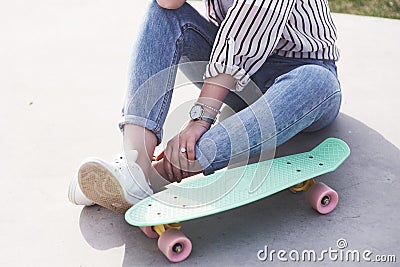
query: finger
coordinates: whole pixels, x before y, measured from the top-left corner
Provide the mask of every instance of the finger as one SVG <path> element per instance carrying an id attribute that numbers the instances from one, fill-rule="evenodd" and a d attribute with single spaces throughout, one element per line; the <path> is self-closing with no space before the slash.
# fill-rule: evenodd
<path id="1" fill-rule="evenodd" d="M 186 141 L 185 139 L 186 143 L 181 146 L 185 148 L 185 152 L 183 153 L 181 153 L 181 166 L 183 177 L 184 178 L 185 178 L 189 177 L 190 169 L 190 162 L 188 158 L 187 149 L 187 139 Z"/>
<path id="2" fill-rule="evenodd" d="M 181 170 L 180 161 L 179 157 L 180 151 L 179 149 L 174 149 L 171 156 L 171 166 L 173 173 L 174 178 L 178 183 L 181 182 L 182 178 L 182 174 Z"/>
<path id="3" fill-rule="evenodd" d="M 187 153 L 179 153 L 181 154 L 179 158 L 180 160 L 180 165 L 179 165 L 181 170 L 182 176 L 182 178 L 186 178 L 190 175 L 188 173 L 189 171 L 189 164 L 188 164 L 189 162 L 186 157 L 186 156 L 182 155 Z"/>
<path id="4" fill-rule="evenodd" d="M 180 177 L 185 178 L 189 176 L 188 171 L 189 170 L 188 165 L 187 154 L 186 150 L 187 136 L 184 134 L 180 133 L 179 136 L 179 143 L 180 143 L 179 147 L 179 151 L 180 153 L 178 155 L 179 163 L 179 167 L 181 171 L 182 176 Z"/>
<path id="5" fill-rule="evenodd" d="M 174 182 L 175 181 L 171 164 L 170 159 L 171 161 L 171 150 L 167 148 L 164 153 L 164 160 L 163 164 L 166 175 L 167 173 L 167 178 L 170 182 Z"/>
<path id="6" fill-rule="evenodd" d="M 190 138 L 192 139 L 189 139 L 186 145 L 187 154 L 188 158 L 190 161 L 194 161 L 195 159 L 195 144 L 196 142 L 194 138 Z"/>
<path id="7" fill-rule="evenodd" d="M 187 144 L 183 143 L 180 146 L 179 153 L 180 151 L 179 155 L 178 160 L 179 158 L 179 167 L 181 171 L 182 175 L 182 178 L 185 178 L 189 176 L 188 173 L 189 168 L 188 167 L 188 163 L 186 149 L 186 145 Z M 182 140 L 183 141 L 184 143 L 184 140 Z"/>
<path id="8" fill-rule="evenodd" d="M 185 154 L 186 158 L 185 158 L 183 166 L 185 167 L 185 174 L 186 174 L 185 178 L 189 176 L 189 174 L 191 171 L 191 158 L 193 158 L 193 152 L 192 141 L 188 140 L 187 141 L 186 146 L 186 150 Z"/>

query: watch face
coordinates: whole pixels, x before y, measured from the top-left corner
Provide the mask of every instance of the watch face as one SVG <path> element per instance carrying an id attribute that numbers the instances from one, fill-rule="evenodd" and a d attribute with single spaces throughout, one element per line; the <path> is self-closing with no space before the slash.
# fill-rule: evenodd
<path id="1" fill-rule="evenodd" d="M 190 115 L 191 119 L 196 120 L 196 119 L 200 119 L 203 113 L 203 109 L 202 106 L 198 105 L 194 105 L 191 110 L 190 113 Z"/>

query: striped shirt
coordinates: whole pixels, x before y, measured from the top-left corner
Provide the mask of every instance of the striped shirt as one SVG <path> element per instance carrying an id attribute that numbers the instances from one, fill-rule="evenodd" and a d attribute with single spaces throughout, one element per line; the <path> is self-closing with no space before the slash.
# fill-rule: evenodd
<path id="1" fill-rule="evenodd" d="M 209 19 L 219 27 L 210 58 L 204 77 L 207 78 L 214 77 L 221 73 L 225 73 L 234 77 L 236 81 L 236 90 L 240 91 L 250 81 L 250 77 L 259 69 L 270 55 L 275 54 L 287 57 L 326 60 L 339 60 L 339 51 L 335 43 L 337 38 L 335 26 L 331 16 L 327 0 L 205 0 Z"/>

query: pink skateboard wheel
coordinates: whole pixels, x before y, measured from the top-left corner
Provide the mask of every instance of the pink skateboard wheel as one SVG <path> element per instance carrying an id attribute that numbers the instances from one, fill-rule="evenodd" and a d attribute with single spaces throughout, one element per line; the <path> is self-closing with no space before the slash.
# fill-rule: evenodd
<path id="1" fill-rule="evenodd" d="M 145 235 L 149 238 L 154 239 L 159 237 L 159 235 L 155 232 L 151 226 L 142 226 L 140 227 L 139 227 Z"/>
<path id="2" fill-rule="evenodd" d="M 168 229 L 162 234 L 158 240 L 158 247 L 168 259 L 172 262 L 180 262 L 186 259 L 190 254 L 192 249 L 192 245 L 190 240 L 180 231 L 176 229 Z"/>
<path id="3" fill-rule="evenodd" d="M 334 210 L 336 207 L 338 203 L 338 195 L 336 191 L 332 189 L 328 186 L 323 183 L 319 182 L 318 182 L 314 184 L 313 184 L 306 193 L 306 197 L 308 202 L 312 205 L 312 207 L 320 213 L 323 214 L 327 214 Z"/>

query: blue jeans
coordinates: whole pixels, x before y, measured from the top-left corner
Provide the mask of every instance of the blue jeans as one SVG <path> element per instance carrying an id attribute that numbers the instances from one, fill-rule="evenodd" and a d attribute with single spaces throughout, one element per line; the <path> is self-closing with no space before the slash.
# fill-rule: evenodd
<path id="1" fill-rule="evenodd" d="M 238 112 L 209 129 L 196 143 L 196 158 L 204 169 L 206 175 L 240 160 L 240 155 L 255 157 L 268 150 L 280 145 L 302 131 L 317 131 L 329 125 L 336 117 L 339 111 L 341 100 L 341 91 L 334 62 L 308 59 L 295 59 L 272 55 L 256 73 L 251 77 L 255 87 L 259 89 L 258 93 L 251 88 L 245 88 L 239 95 L 231 91 L 224 102 Z M 159 7 L 155 0 L 152 0 L 149 4 L 131 59 L 129 71 L 129 81 L 120 128 L 127 124 L 135 124 L 146 128 L 154 133 L 160 142 L 162 138 L 162 130 L 169 108 L 173 91 L 178 63 L 185 61 L 208 61 L 218 28 L 206 19 L 187 3 L 177 10 L 167 10 Z M 205 69 L 205 64 L 203 69 L 195 71 L 183 68 L 182 71 L 195 81 L 200 81 Z"/>

